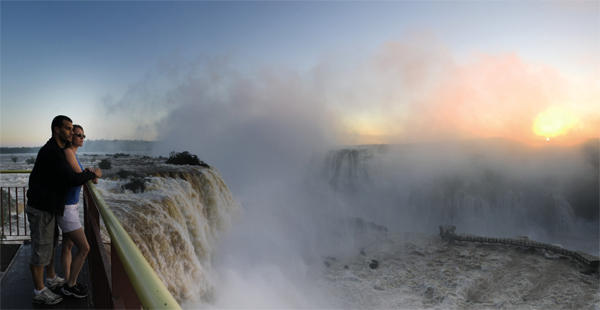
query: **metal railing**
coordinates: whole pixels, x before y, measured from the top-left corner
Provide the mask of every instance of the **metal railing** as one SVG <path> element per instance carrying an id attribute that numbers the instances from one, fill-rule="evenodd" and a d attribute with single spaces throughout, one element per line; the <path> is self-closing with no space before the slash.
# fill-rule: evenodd
<path id="1" fill-rule="evenodd" d="M 1 241 L 19 241 L 19 242 L 30 239 L 30 233 L 28 230 L 27 218 L 25 210 L 24 211 L 27 202 L 26 197 L 26 187 L 22 186 L 7 186 L 3 187 L 0 187 L 0 211 Z M 0 170 L 0 174 L 26 174 L 31 172 L 31 170 Z"/>
<path id="2" fill-rule="evenodd" d="M 84 194 L 85 230 L 91 249 L 88 256 L 90 269 L 90 274 L 94 289 L 94 306 L 101 308 L 138 308 L 142 307 L 153 309 L 180 309 L 179 305 L 167 289 L 113 213 L 96 190 L 90 180 L 84 187 Z M 110 247 L 110 259 L 100 234 L 100 216 L 111 238 Z"/>
<path id="3" fill-rule="evenodd" d="M 26 204 L 26 187 L 0 187 L 0 212 L 1 234 L 1 240 L 25 240 L 30 238 L 28 232 L 26 214 L 24 211 Z"/>

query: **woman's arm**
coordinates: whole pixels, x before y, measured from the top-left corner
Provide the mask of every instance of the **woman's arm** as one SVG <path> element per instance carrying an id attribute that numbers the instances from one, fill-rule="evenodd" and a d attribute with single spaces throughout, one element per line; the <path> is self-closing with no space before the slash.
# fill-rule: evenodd
<path id="1" fill-rule="evenodd" d="M 82 170 L 78 163 L 76 158 L 75 153 L 72 149 L 68 148 L 67 148 L 63 151 L 65 151 L 66 158 L 69 164 L 76 173 L 80 173 L 83 171 Z"/>

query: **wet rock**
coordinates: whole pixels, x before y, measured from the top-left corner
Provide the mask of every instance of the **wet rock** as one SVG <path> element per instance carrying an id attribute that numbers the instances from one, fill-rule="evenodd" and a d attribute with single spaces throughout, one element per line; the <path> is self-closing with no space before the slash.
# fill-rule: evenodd
<path id="1" fill-rule="evenodd" d="M 332 264 L 338 260 L 334 257 L 329 256 L 325 258 L 324 263 L 327 268 L 328 268 L 332 265 L 334 265 Z"/>
<path id="2" fill-rule="evenodd" d="M 430 299 L 432 299 L 434 296 L 434 291 L 435 291 L 433 287 L 427 287 L 424 294 L 425 298 Z"/>
<path id="3" fill-rule="evenodd" d="M 124 190 L 129 190 L 135 193 L 141 193 L 145 191 L 145 181 L 147 181 L 143 178 L 133 178 L 130 182 L 123 185 L 120 187 Z"/>
<path id="4" fill-rule="evenodd" d="M 99 167 L 100 168 L 104 170 L 108 170 L 112 168 L 112 164 L 110 160 L 106 159 L 102 159 L 98 165 Z"/>
<path id="5" fill-rule="evenodd" d="M 369 267 L 372 269 L 377 269 L 379 266 L 379 262 L 376 260 L 371 260 L 369 264 Z"/>

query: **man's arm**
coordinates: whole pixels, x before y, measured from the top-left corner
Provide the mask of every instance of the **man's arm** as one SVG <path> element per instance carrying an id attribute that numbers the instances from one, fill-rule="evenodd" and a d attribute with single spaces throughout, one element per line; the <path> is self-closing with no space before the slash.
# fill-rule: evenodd
<path id="1" fill-rule="evenodd" d="M 93 172 L 96 176 L 92 181 L 95 185 L 96 184 L 98 183 L 98 177 L 99 179 L 102 175 L 102 170 L 99 168 L 86 168 L 86 170 L 89 170 Z"/>

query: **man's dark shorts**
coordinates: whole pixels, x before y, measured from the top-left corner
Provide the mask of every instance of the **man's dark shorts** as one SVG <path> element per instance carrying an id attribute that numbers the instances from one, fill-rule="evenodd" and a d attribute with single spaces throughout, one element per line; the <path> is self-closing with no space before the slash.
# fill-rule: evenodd
<path id="1" fill-rule="evenodd" d="M 31 265 L 44 266 L 49 264 L 54 253 L 54 249 L 58 239 L 58 235 L 56 223 L 56 216 L 52 213 L 46 211 L 40 210 L 28 205 L 26 211 L 30 227 L 31 236 L 32 252 L 30 263 Z"/>

